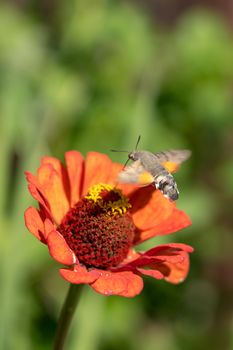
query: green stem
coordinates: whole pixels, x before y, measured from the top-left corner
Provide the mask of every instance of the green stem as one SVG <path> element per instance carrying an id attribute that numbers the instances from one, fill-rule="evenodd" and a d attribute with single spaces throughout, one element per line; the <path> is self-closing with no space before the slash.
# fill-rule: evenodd
<path id="1" fill-rule="evenodd" d="M 60 317 L 58 323 L 55 339 L 54 350 L 63 350 L 67 334 L 69 330 L 70 325 L 79 300 L 80 300 L 81 293 L 84 285 L 70 284 L 70 286 L 63 306 L 61 312 Z"/>

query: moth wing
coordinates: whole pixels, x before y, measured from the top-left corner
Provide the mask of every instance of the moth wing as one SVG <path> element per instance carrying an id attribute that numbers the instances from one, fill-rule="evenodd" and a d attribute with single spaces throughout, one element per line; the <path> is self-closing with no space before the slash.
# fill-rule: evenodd
<path id="1" fill-rule="evenodd" d="M 141 160 L 138 160 L 133 162 L 133 163 L 126 167 L 120 172 L 118 176 L 118 180 L 120 183 L 137 184 L 141 186 L 146 186 L 150 184 L 154 181 L 154 178 L 152 174 L 145 170 L 140 161 Z"/>
<path id="2" fill-rule="evenodd" d="M 176 172 L 179 168 L 180 164 L 184 162 L 186 160 L 191 156 L 191 151 L 189 150 L 167 150 L 169 151 L 159 152 L 155 154 L 155 155 L 159 161 L 164 167 L 165 169 L 171 173 Z"/>

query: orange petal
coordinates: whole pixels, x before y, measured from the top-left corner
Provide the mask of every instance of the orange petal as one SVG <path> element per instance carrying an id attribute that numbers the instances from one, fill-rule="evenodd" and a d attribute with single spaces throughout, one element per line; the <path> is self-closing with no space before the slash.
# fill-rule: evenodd
<path id="1" fill-rule="evenodd" d="M 134 223 L 137 228 L 143 231 L 148 230 L 166 220 L 172 212 L 174 208 L 175 204 L 170 201 L 163 196 L 161 192 L 157 190 L 152 186 L 149 186 L 145 188 L 141 188 L 134 192 L 130 197 L 130 203 L 133 205 L 131 210 Z"/>
<path id="2" fill-rule="evenodd" d="M 176 284 L 183 282 L 184 280 L 187 276 L 189 269 L 189 255 L 185 252 L 181 252 L 180 255 L 182 256 L 182 260 L 176 263 L 174 263 L 171 261 L 166 261 L 166 263 L 163 263 L 168 269 L 169 272 L 165 278 L 165 280 L 171 283 Z M 163 268 L 161 268 L 161 271 L 163 271 Z"/>
<path id="3" fill-rule="evenodd" d="M 28 189 L 34 199 L 38 201 L 45 210 L 46 212 L 51 213 L 50 210 L 49 205 L 48 205 L 38 189 L 34 184 L 29 184 L 28 187 Z"/>
<path id="4" fill-rule="evenodd" d="M 51 164 L 56 171 L 61 174 L 62 172 L 62 165 L 59 159 L 53 157 L 47 156 L 46 156 L 41 159 L 41 164 L 42 166 L 47 164 Z"/>
<path id="5" fill-rule="evenodd" d="M 118 173 L 122 169 L 122 165 L 117 163 L 113 163 L 107 155 L 95 152 L 91 152 L 87 154 L 86 161 L 85 176 L 84 181 L 83 194 L 87 193 L 89 188 L 94 185 L 100 183 L 104 183 L 115 184 Z"/>
<path id="6" fill-rule="evenodd" d="M 27 171 L 25 173 L 27 181 L 28 181 L 28 183 L 35 185 L 39 190 L 40 186 L 40 185 L 37 179 L 34 175 Z"/>
<path id="7" fill-rule="evenodd" d="M 50 209 L 44 197 L 43 191 L 36 177 L 29 172 L 25 172 L 26 177 L 29 184 L 28 185 L 29 192 L 31 193 L 32 197 L 38 201 L 48 213 L 50 213 Z"/>
<path id="8" fill-rule="evenodd" d="M 132 192 L 138 191 L 139 188 L 138 185 L 133 184 L 129 184 L 117 183 L 117 188 L 121 189 L 124 195 L 127 195 L 125 196 L 129 197 L 134 193 Z"/>
<path id="9" fill-rule="evenodd" d="M 44 222 L 44 226 L 45 238 L 47 239 L 48 236 L 50 232 L 56 230 L 56 227 L 55 226 L 50 219 L 46 218 Z"/>
<path id="10" fill-rule="evenodd" d="M 109 271 L 101 271 L 101 275 L 95 282 L 91 284 L 91 287 L 97 292 L 101 294 L 109 296 L 110 295 L 118 295 L 126 297 L 133 297 L 140 293 L 143 288 L 143 281 L 141 277 L 129 271 L 117 272 L 113 273 Z"/>
<path id="11" fill-rule="evenodd" d="M 111 162 L 111 167 L 108 169 L 107 183 L 113 184 L 118 186 L 117 180 L 119 172 L 123 169 L 123 165 L 119 163 L 117 163 Z"/>
<path id="12" fill-rule="evenodd" d="M 171 213 L 167 218 L 156 225 L 152 228 L 148 230 L 142 231 L 138 230 L 135 235 L 134 245 L 139 244 L 155 236 L 169 234 L 180 230 L 192 224 L 189 218 L 186 213 L 174 207 L 172 212 Z"/>
<path id="13" fill-rule="evenodd" d="M 66 190 L 63 184 L 63 181 L 60 174 L 55 170 L 51 164 L 46 164 L 41 166 L 38 170 L 38 180 L 41 187 L 44 195 L 49 204 L 52 216 L 58 225 L 69 209 L 70 205 L 67 197 Z"/>
<path id="14" fill-rule="evenodd" d="M 61 179 L 66 196 L 69 200 L 70 196 L 70 184 L 67 171 L 66 169 L 59 159 L 53 157 L 49 157 L 47 156 L 42 158 L 41 163 L 42 167 L 44 165 L 50 164 L 55 170 L 59 175 L 59 176 Z"/>
<path id="15" fill-rule="evenodd" d="M 95 184 L 102 183 L 106 183 L 110 184 L 115 185 L 122 190 L 125 195 L 129 194 L 135 190 L 135 186 L 133 185 L 119 184 L 117 181 L 118 173 L 122 170 L 123 166 L 122 164 L 113 162 L 110 159 L 107 155 L 96 152 L 91 152 L 87 154 L 86 161 L 85 176 L 83 189 L 82 194 L 86 194 L 91 186 Z"/>
<path id="16" fill-rule="evenodd" d="M 76 203 L 77 203 L 80 198 L 81 194 L 81 190 L 84 172 L 84 161 L 82 156 L 80 152 L 74 151 L 68 151 L 70 152 L 66 152 L 65 156 L 67 169 L 70 185 L 71 207 Z"/>
<path id="17" fill-rule="evenodd" d="M 85 174 L 83 190 L 83 194 L 87 193 L 89 188 L 94 185 L 100 183 L 106 183 L 107 181 L 109 168 L 111 167 L 111 161 L 107 155 L 98 153 L 96 152 L 89 152 L 87 155 L 86 159 Z"/>
<path id="18" fill-rule="evenodd" d="M 72 250 L 70 249 L 62 235 L 57 231 L 53 230 L 55 231 L 50 232 L 47 238 L 47 242 L 50 254 L 55 260 L 65 265 L 71 265 L 75 263 L 76 261 L 76 257 Z"/>
<path id="19" fill-rule="evenodd" d="M 44 225 L 40 215 L 39 211 L 33 207 L 28 207 L 30 208 L 27 208 L 24 214 L 25 222 L 26 226 L 31 233 L 38 239 L 43 242 L 45 242 L 44 231 Z"/>
<path id="20" fill-rule="evenodd" d="M 100 273 L 97 269 L 94 269 L 89 271 L 88 272 L 86 268 L 79 265 L 75 265 L 73 268 L 69 269 L 60 269 L 60 273 L 63 278 L 71 283 L 76 284 L 88 284 L 92 283 L 99 277 Z"/>

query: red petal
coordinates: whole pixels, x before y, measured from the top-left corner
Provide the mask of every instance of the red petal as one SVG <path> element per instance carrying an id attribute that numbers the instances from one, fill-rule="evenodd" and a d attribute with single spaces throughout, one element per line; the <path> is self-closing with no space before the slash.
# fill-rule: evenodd
<path id="1" fill-rule="evenodd" d="M 33 207 L 28 207 L 30 208 L 27 208 L 24 214 L 25 222 L 26 226 L 31 233 L 38 239 L 43 242 L 45 242 L 44 231 L 44 225 L 40 215 L 39 211 Z"/>
<path id="2" fill-rule="evenodd" d="M 63 180 L 60 174 L 55 170 L 51 164 L 46 164 L 41 166 L 38 170 L 38 180 L 43 191 L 45 197 L 49 204 L 52 216 L 56 223 L 59 224 L 69 209 L 70 205 L 67 197 L 66 190 L 63 184 Z"/>
<path id="3" fill-rule="evenodd" d="M 133 249 L 129 249 L 129 251 L 126 258 L 125 258 L 121 264 L 123 266 L 130 263 L 130 262 L 136 260 L 139 256 L 140 258 L 140 254 L 138 253 Z"/>
<path id="4" fill-rule="evenodd" d="M 97 292 L 104 295 L 118 295 L 126 297 L 133 297 L 140 293 L 143 288 L 143 281 L 141 277 L 129 271 L 111 273 L 110 271 L 101 271 L 101 275 L 95 282 L 91 284 L 91 287 Z"/>
<path id="5" fill-rule="evenodd" d="M 193 248 L 187 245 L 183 244 L 174 243 L 174 244 L 161 245 L 145 252 L 142 256 L 131 264 L 132 265 L 142 267 L 144 264 L 144 267 L 149 267 L 153 270 L 159 270 L 164 276 L 164 277 L 168 282 L 176 284 L 182 282 L 186 277 L 188 273 L 189 269 L 189 256 L 187 252 L 192 252 Z"/>
<path id="6" fill-rule="evenodd" d="M 141 231 L 138 230 L 135 235 L 134 244 L 139 244 L 143 242 L 144 241 L 156 236 L 161 235 L 169 234 L 180 230 L 186 227 L 191 225 L 191 222 L 187 214 L 180 210 L 174 207 L 173 211 L 172 212 L 167 219 L 161 222 L 157 225 L 150 229 L 149 230 Z"/>
<path id="7" fill-rule="evenodd" d="M 150 269 L 137 268 L 137 271 L 144 275 L 152 277 L 156 279 L 163 279 L 164 277 L 164 276 L 160 271 L 156 270 L 150 270 L 152 269 L 148 270 Z"/>
<path id="8" fill-rule="evenodd" d="M 134 223 L 139 229 L 143 231 L 148 230 L 166 220 L 173 210 L 175 205 L 170 201 L 163 196 L 160 191 L 156 190 L 153 186 L 149 186 L 145 188 L 141 188 L 134 192 L 130 198 L 130 202 L 132 205 L 132 210 L 131 210 Z"/>
<path id="9" fill-rule="evenodd" d="M 159 279 L 163 278 L 168 281 L 172 283 L 179 283 L 183 281 L 187 275 L 189 268 L 189 257 L 187 252 L 192 252 L 193 248 L 189 246 L 184 244 L 177 243 L 172 244 L 163 245 L 153 248 L 142 254 L 141 254 L 139 258 L 122 267 L 117 270 L 127 269 L 132 271 L 136 271 L 142 274 L 150 276 Z"/>
<path id="10" fill-rule="evenodd" d="M 143 253 L 140 253 L 140 255 L 136 260 L 132 261 L 128 264 L 129 266 L 134 267 L 148 266 L 153 263 L 160 263 L 166 261 L 168 261 L 174 263 L 179 262 L 183 260 L 182 256 L 182 252 L 189 253 L 193 252 L 193 248 L 190 246 L 185 244 L 177 243 L 173 243 L 171 244 L 161 245 L 153 248 Z"/>
<path id="11" fill-rule="evenodd" d="M 83 179 L 84 171 L 84 163 L 82 155 L 79 152 L 75 151 L 70 151 L 65 154 L 66 163 L 68 174 L 70 184 L 71 198 L 71 207 L 76 203 L 77 203 L 80 198 L 81 194 L 81 188 Z"/>
<path id="12" fill-rule="evenodd" d="M 170 252 L 177 252 L 184 251 L 190 253 L 194 252 L 193 251 L 193 249 L 191 246 L 181 243 L 169 243 L 171 244 L 160 245 L 149 250 L 142 255 L 151 256 L 171 255 Z"/>
<path id="13" fill-rule="evenodd" d="M 72 269 L 60 269 L 60 273 L 63 278 L 71 283 L 76 284 L 88 284 L 92 283 L 99 277 L 100 273 L 97 269 L 94 269 L 89 271 L 88 272 L 86 268 L 79 265 L 75 265 Z"/>
<path id="14" fill-rule="evenodd" d="M 76 257 L 72 250 L 70 249 L 62 235 L 57 231 L 53 230 L 55 231 L 50 232 L 47 238 L 48 242 L 47 242 L 50 254 L 54 259 L 63 264 L 67 265 L 71 265 L 75 263 L 76 261 Z"/>

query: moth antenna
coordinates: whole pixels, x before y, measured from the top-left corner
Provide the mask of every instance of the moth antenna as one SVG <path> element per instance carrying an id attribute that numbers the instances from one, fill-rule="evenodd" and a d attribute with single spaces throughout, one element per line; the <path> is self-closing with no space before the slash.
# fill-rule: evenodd
<path id="1" fill-rule="evenodd" d="M 112 149 L 109 151 L 114 152 L 118 152 L 131 153 L 129 151 L 123 150 L 116 150 Z"/>
<path id="2" fill-rule="evenodd" d="M 138 138 L 135 149 L 136 151 L 141 138 L 141 135 L 139 135 Z"/>

